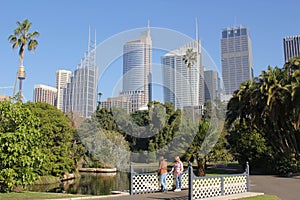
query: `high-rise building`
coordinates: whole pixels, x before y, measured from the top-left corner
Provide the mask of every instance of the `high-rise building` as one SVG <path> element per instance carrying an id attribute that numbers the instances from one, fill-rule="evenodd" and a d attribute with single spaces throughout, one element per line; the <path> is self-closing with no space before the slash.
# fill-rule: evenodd
<path id="1" fill-rule="evenodd" d="M 98 68 L 96 64 L 96 40 L 92 43 L 89 38 L 88 50 L 85 54 L 77 68 L 72 75 L 69 83 L 67 83 L 67 87 L 64 91 L 64 102 L 63 111 L 68 112 L 79 113 L 82 117 L 87 118 L 91 116 L 96 109 L 97 100 L 98 78 Z"/>
<path id="2" fill-rule="evenodd" d="M 170 52 L 166 54 L 162 57 L 163 73 L 164 95 L 164 101 L 173 103 L 175 109 L 180 108 L 189 107 L 194 106 L 192 107 L 200 106 L 204 104 L 204 78 L 202 62 L 201 57 L 201 40 L 196 40 L 191 42 L 176 50 Z M 193 49 L 193 51 L 197 53 L 197 61 L 189 70 L 184 62 L 183 58 L 186 53 L 187 49 Z"/>
<path id="3" fill-rule="evenodd" d="M 284 57 L 286 63 L 289 59 L 300 56 L 300 35 L 296 36 L 290 36 L 286 37 L 283 39 L 284 51 Z"/>
<path id="4" fill-rule="evenodd" d="M 63 94 L 64 90 L 67 86 L 67 83 L 70 83 L 71 73 L 73 72 L 66 70 L 57 70 L 56 73 L 56 79 L 57 97 L 56 104 L 57 108 L 63 111 Z"/>
<path id="5" fill-rule="evenodd" d="M 49 104 L 54 106 L 55 105 L 57 90 L 56 88 L 50 86 L 39 84 L 35 85 L 34 86 L 34 102 L 45 102 Z"/>
<path id="6" fill-rule="evenodd" d="M 123 48 L 123 89 L 122 94 L 133 100 L 132 104 L 136 105 L 133 111 L 148 104 L 152 97 L 152 89 L 151 85 L 152 79 L 152 39 L 151 41 L 149 22 L 147 31 L 140 36 L 140 38 L 126 42 Z"/>
<path id="7" fill-rule="evenodd" d="M 125 113 L 130 113 L 132 109 L 131 106 L 131 101 L 127 101 L 129 100 L 123 95 L 119 95 L 121 96 L 109 98 L 108 97 L 106 101 L 101 101 L 100 106 L 100 108 L 108 108 L 106 109 L 111 110 L 113 108 L 121 108 L 125 110 L 127 112 Z"/>
<path id="8" fill-rule="evenodd" d="M 220 82 L 219 78 L 218 73 L 219 72 L 211 70 L 208 70 L 204 71 L 205 89 L 205 101 L 212 100 L 210 101 L 215 101 L 218 97 L 220 100 L 220 87 L 219 89 Z"/>
<path id="9" fill-rule="evenodd" d="M 239 27 L 226 28 L 222 30 L 221 49 L 222 76 L 223 81 L 224 85 L 225 95 L 232 95 L 234 91 L 239 89 L 241 83 L 245 81 L 253 78 L 253 74 L 252 51 L 252 46 L 249 34 L 249 30 L 245 27 L 241 26 L 237 26 Z"/>

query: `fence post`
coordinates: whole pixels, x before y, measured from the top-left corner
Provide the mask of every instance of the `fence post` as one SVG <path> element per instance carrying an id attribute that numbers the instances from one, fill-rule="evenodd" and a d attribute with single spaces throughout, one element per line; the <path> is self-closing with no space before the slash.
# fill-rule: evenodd
<path id="1" fill-rule="evenodd" d="M 188 184 L 189 182 L 188 187 L 188 199 L 191 200 L 192 200 L 193 188 L 193 184 L 192 186 L 193 182 L 193 170 L 191 162 L 189 162 L 188 165 Z"/>
<path id="2" fill-rule="evenodd" d="M 132 162 L 130 162 L 130 195 L 133 195 L 133 176 L 134 170 L 133 169 Z"/>
<path id="3" fill-rule="evenodd" d="M 250 175 L 249 168 L 249 164 L 247 160 L 246 165 L 246 174 L 247 188 L 247 192 L 250 192 L 250 182 L 249 173 Z"/>
<path id="4" fill-rule="evenodd" d="M 224 186 L 225 185 L 224 180 L 224 176 L 221 176 L 221 195 L 224 195 L 225 192 L 223 191 L 225 191 Z"/>

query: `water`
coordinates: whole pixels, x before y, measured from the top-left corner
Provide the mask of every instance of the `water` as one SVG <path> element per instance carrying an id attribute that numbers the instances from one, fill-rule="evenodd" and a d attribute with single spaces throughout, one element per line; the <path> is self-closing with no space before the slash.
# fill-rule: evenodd
<path id="1" fill-rule="evenodd" d="M 75 194 L 98 195 L 104 195 L 111 194 L 112 191 L 122 191 L 129 190 L 129 184 L 130 186 L 129 177 L 129 173 L 123 172 L 117 172 L 115 173 L 79 173 L 81 174 L 80 178 L 75 179 L 56 184 L 42 185 L 38 185 L 34 186 L 29 190 L 33 191 L 48 192 L 65 193 Z"/>

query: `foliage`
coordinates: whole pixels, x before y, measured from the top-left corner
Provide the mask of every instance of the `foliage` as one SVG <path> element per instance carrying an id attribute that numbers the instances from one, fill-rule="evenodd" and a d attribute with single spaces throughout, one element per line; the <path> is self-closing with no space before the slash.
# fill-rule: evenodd
<path id="1" fill-rule="evenodd" d="M 87 119 L 78 130 L 79 135 L 83 145 L 84 145 L 93 161 L 96 161 L 102 163 L 107 167 L 116 167 L 119 169 L 129 166 L 129 145 L 121 134 L 117 132 L 109 130 L 101 129 L 98 121 L 94 118 L 90 119 Z"/>
<path id="2" fill-rule="evenodd" d="M 38 174 L 36 169 L 38 169 L 44 164 L 45 156 L 41 150 L 44 143 L 42 132 L 40 129 L 40 121 L 26 106 L 20 103 L 0 102 L 0 120 L 1 124 L 0 129 L 0 146 L 1 144 L 0 153 L 0 191 L 10 191 L 19 186 L 25 188 L 36 180 Z"/>
<path id="3" fill-rule="evenodd" d="M 99 123 L 98 128 L 103 127 L 107 130 L 113 130 L 123 135 L 128 142 L 132 153 L 132 161 L 137 162 L 154 162 L 158 156 L 162 155 L 168 160 L 173 160 L 175 156 L 180 156 L 184 162 L 198 158 L 197 160 L 204 158 L 204 162 L 220 159 L 225 160 L 232 159 L 226 148 L 227 144 L 225 134 L 221 136 L 220 143 L 218 140 L 221 131 L 219 129 L 222 125 L 222 119 L 221 109 L 222 107 L 219 101 L 218 107 L 211 105 L 207 107 L 205 118 L 198 113 L 194 113 L 189 109 L 182 110 L 178 109 L 176 111 L 171 103 L 162 104 L 162 103 L 153 101 L 148 104 L 148 110 L 137 111 L 128 115 L 123 109 L 114 108 L 109 112 L 105 109 L 97 110 L 96 119 Z M 195 116 L 200 122 L 192 120 Z M 210 121 L 215 125 L 210 127 Z M 218 148 L 213 148 L 216 143 Z M 92 126 L 90 123 L 85 126 Z"/>
<path id="4" fill-rule="evenodd" d="M 35 50 L 38 44 L 37 40 L 34 38 L 39 36 L 39 33 L 36 31 L 30 33 L 29 30 L 32 24 L 28 19 L 26 19 L 22 22 L 17 21 L 17 23 L 18 27 L 14 30 L 14 34 L 9 36 L 8 40 L 9 38 L 10 43 L 12 43 L 12 48 L 14 49 L 20 47 L 19 51 L 20 61 L 20 65 L 24 64 L 23 63 L 24 55 L 24 51 L 27 45 L 28 50 L 31 51 Z"/>
<path id="5" fill-rule="evenodd" d="M 236 134 L 238 129 L 244 128 L 250 133 L 255 133 L 261 138 L 259 142 L 265 141 L 267 149 L 270 149 L 271 154 L 266 160 L 270 159 L 269 164 L 275 164 L 274 170 L 278 173 L 293 172 L 300 172 L 299 167 L 295 167 L 294 162 L 299 163 L 300 157 L 300 116 L 299 112 L 300 108 L 300 57 L 289 60 L 282 68 L 275 67 L 273 70 L 270 66 L 267 71 L 263 71 L 259 77 L 241 84 L 240 89 L 234 93 L 228 105 L 227 120 L 227 127 L 230 134 Z M 244 155 L 240 152 L 236 152 L 233 148 L 234 152 L 245 160 L 257 160 L 251 155 Z M 246 146 L 243 152 L 250 151 L 257 141 L 251 140 L 252 142 L 250 145 Z M 247 134 L 240 133 L 241 137 L 248 137 Z M 265 163 L 254 163 L 261 166 Z M 236 140 L 231 140 L 233 144 L 237 142 Z M 261 149 L 255 149 L 260 153 Z M 262 152 L 261 156 L 267 152 Z M 252 156 L 247 158 L 244 156 Z M 234 136 L 232 138 L 238 138 Z"/>
<path id="6" fill-rule="evenodd" d="M 35 170 L 41 175 L 51 175 L 61 177 L 64 173 L 71 172 L 75 171 L 75 166 L 80 158 L 84 153 L 84 149 L 82 145 L 77 143 L 75 139 L 75 132 L 71 127 L 71 123 L 67 117 L 59 110 L 55 107 L 46 103 L 36 102 L 38 103 L 27 103 L 26 106 L 40 119 L 41 123 L 39 127 L 40 131 L 43 136 L 42 151 L 46 156 L 42 166 L 38 169 Z"/>
<path id="7" fill-rule="evenodd" d="M 15 49 L 19 47 L 19 59 L 20 61 L 17 75 L 19 79 L 20 82 L 19 87 L 19 91 L 17 95 L 17 99 L 20 103 L 21 102 L 22 96 L 21 91 L 22 93 L 22 82 L 25 77 L 25 73 L 22 73 L 22 66 L 24 69 L 23 63 L 24 57 L 24 53 L 26 46 L 29 51 L 34 51 L 36 48 L 38 44 L 37 40 L 35 38 L 39 36 L 39 32 L 35 31 L 33 32 L 29 32 L 29 30 L 32 24 L 28 19 L 25 19 L 22 23 L 18 21 L 17 22 L 18 27 L 14 30 L 14 34 L 10 35 L 8 39 L 12 45 L 12 48 Z"/>

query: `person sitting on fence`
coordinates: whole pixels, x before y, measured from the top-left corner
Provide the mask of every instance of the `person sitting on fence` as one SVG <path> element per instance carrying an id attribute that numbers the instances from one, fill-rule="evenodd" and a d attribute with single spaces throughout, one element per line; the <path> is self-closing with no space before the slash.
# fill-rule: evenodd
<path id="1" fill-rule="evenodd" d="M 182 183 L 182 178 L 183 168 L 183 164 L 180 159 L 179 156 L 176 156 L 175 159 L 175 163 L 171 171 L 170 172 L 170 173 L 174 172 L 174 176 L 176 185 L 176 187 L 174 191 L 175 192 L 181 191 Z"/>
<path id="2" fill-rule="evenodd" d="M 163 192 L 167 191 L 167 183 L 166 179 L 168 171 L 167 173 L 167 163 L 163 156 L 162 155 L 159 159 L 159 164 L 158 173 L 160 177 L 161 189 L 162 193 Z"/>

